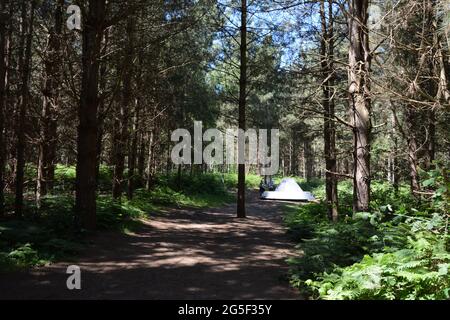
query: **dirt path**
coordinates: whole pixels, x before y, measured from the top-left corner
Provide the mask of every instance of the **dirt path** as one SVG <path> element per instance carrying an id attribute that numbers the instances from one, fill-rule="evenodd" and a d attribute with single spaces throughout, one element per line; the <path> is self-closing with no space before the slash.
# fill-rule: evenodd
<path id="1" fill-rule="evenodd" d="M 285 278 L 287 267 L 285 259 L 293 253 L 293 245 L 286 237 L 281 218 L 281 203 L 261 202 L 253 193 L 249 195 L 248 208 L 248 219 L 240 220 L 234 218 L 235 206 L 231 205 L 218 209 L 194 210 L 173 210 L 169 213 L 150 218 L 136 234 L 128 235 L 113 233 L 102 233 L 93 237 L 91 246 L 81 256 L 76 263 L 60 263 L 26 273 L 0 274 L 0 299 L 221 299 L 299 299 L 298 294 L 290 288 Z M 66 269 L 69 264 L 76 264 L 82 268 L 82 290 L 66 290 Z"/>

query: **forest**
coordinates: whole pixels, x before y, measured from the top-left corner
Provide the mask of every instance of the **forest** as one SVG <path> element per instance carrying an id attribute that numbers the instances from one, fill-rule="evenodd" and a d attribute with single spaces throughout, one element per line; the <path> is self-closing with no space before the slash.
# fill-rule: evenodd
<path id="1" fill-rule="evenodd" d="M 207 299 L 450 300 L 450 0 L 0 0 L 0 299 L 130 299 Z M 305 201 L 262 200 L 267 192 L 277 192 L 286 182 L 312 196 Z M 278 132 L 270 147 L 272 165 L 279 169 L 276 174 L 267 174 L 267 163 L 259 162 L 263 131 Z M 80 266 L 87 289 L 71 290 L 62 277 L 68 265 Z M 184 161 L 174 162 L 174 146 L 180 142 L 178 132 L 191 133 L 188 144 L 183 145 Z M 251 155 L 251 140 L 259 141 L 255 162 L 244 158 Z M 197 156 L 199 148 L 211 153 L 212 162 Z M 247 130 L 254 130 L 260 134 L 254 138 Z M 237 135 L 226 135 L 236 129 Z"/>

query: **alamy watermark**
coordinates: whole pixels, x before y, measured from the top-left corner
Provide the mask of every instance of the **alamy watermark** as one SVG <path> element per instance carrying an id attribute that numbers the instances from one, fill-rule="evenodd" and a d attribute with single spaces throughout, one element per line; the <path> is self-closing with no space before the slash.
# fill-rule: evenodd
<path id="1" fill-rule="evenodd" d="M 69 5 L 66 12 L 70 15 L 66 23 L 68 29 L 71 30 L 81 30 L 81 10 L 79 6 L 77 5 Z"/>
<path id="2" fill-rule="evenodd" d="M 214 128 L 203 131 L 203 125 L 201 121 L 194 121 L 194 135 L 192 136 L 190 131 L 186 129 L 177 129 L 171 133 L 171 142 L 178 142 L 173 148 L 171 152 L 171 159 L 175 165 L 186 164 L 200 164 L 205 163 L 209 165 L 228 164 L 228 165 L 239 164 L 245 164 L 260 165 L 261 175 L 275 175 L 279 169 L 279 129 L 274 129 L 270 130 L 270 146 L 268 142 L 269 129 L 249 129 L 245 131 L 241 129 L 226 129 L 224 132 Z M 210 143 L 203 148 L 205 141 Z"/>
<path id="3" fill-rule="evenodd" d="M 79 266 L 75 265 L 71 265 L 67 267 L 66 273 L 71 275 L 67 278 L 66 283 L 67 289 L 72 290 L 76 289 L 77 290 L 81 290 L 81 270 Z"/>

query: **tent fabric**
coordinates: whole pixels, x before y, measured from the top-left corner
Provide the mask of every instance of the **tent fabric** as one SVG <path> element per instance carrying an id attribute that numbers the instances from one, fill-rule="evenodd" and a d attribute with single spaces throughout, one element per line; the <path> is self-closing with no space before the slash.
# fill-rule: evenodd
<path id="1" fill-rule="evenodd" d="M 304 192 L 301 188 L 293 178 L 285 178 L 275 190 L 276 191 L 267 191 L 262 194 L 261 198 L 267 200 L 280 200 L 301 201 L 310 201 L 314 200 L 314 196 L 309 192 Z"/>

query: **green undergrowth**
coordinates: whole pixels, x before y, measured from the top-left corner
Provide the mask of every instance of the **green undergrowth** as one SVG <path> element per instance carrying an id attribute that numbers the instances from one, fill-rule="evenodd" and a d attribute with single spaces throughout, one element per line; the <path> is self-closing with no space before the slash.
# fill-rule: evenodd
<path id="1" fill-rule="evenodd" d="M 86 232 L 76 227 L 76 217 L 73 210 L 74 200 L 72 194 L 75 178 L 75 168 L 58 165 L 56 170 L 55 179 L 55 188 L 53 195 L 49 195 L 43 198 L 39 210 L 30 194 L 26 196 L 24 217 L 20 219 L 11 218 L 0 221 L 0 270 L 8 270 L 38 266 L 62 259 L 67 259 L 78 254 L 85 246 Z M 234 196 L 230 191 L 237 182 L 237 175 L 204 174 L 192 176 L 182 175 L 181 184 L 177 175 L 163 176 L 158 176 L 152 190 L 139 189 L 135 191 L 131 200 L 124 196 L 118 201 L 114 201 L 108 192 L 99 192 L 97 200 L 97 226 L 99 230 L 114 230 L 127 233 L 136 231 L 140 227 L 142 218 L 151 218 L 152 214 L 165 212 L 165 208 L 179 208 L 183 207 L 194 208 L 217 207 L 235 200 Z M 111 170 L 107 167 L 101 167 L 99 179 L 100 188 L 110 189 Z M 6 203 L 8 211 L 12 211 L 13 199 L 11 195 L 7 195 Z M 255 180 L 247 185 L 251 187 Z"/>
<path id="2" fill-rule="evenodd" d="M 351 190 L 347 183 L 340 183 L 339 192 L 341 205 L 340 220 L 336 223 L 329 222 L 326 216 L 326 207 L 323 203 L 300 206 L 290 206 L 286 208 L 285 222 L 292 238 L 297 242 L 298 255 L 288 260 L 291 266 L 291 283 L 305 294 L 315 299 L 450 299 L 450 239 L 448 233 L 449 192 L 450 186 L 444 179 L 440 171 L 436 170 L 423 177 L 423 187 L 434 191 L 431 197 L 417 199 L 409 194 L 407 187 L 401 187 L 397 193 L 388 183 L 376 182 L 372 183 L 372 196 L 371 211 L 354 215 L 351 211 Z M 322 186 L 314 190 L 320 199 Z"/>

